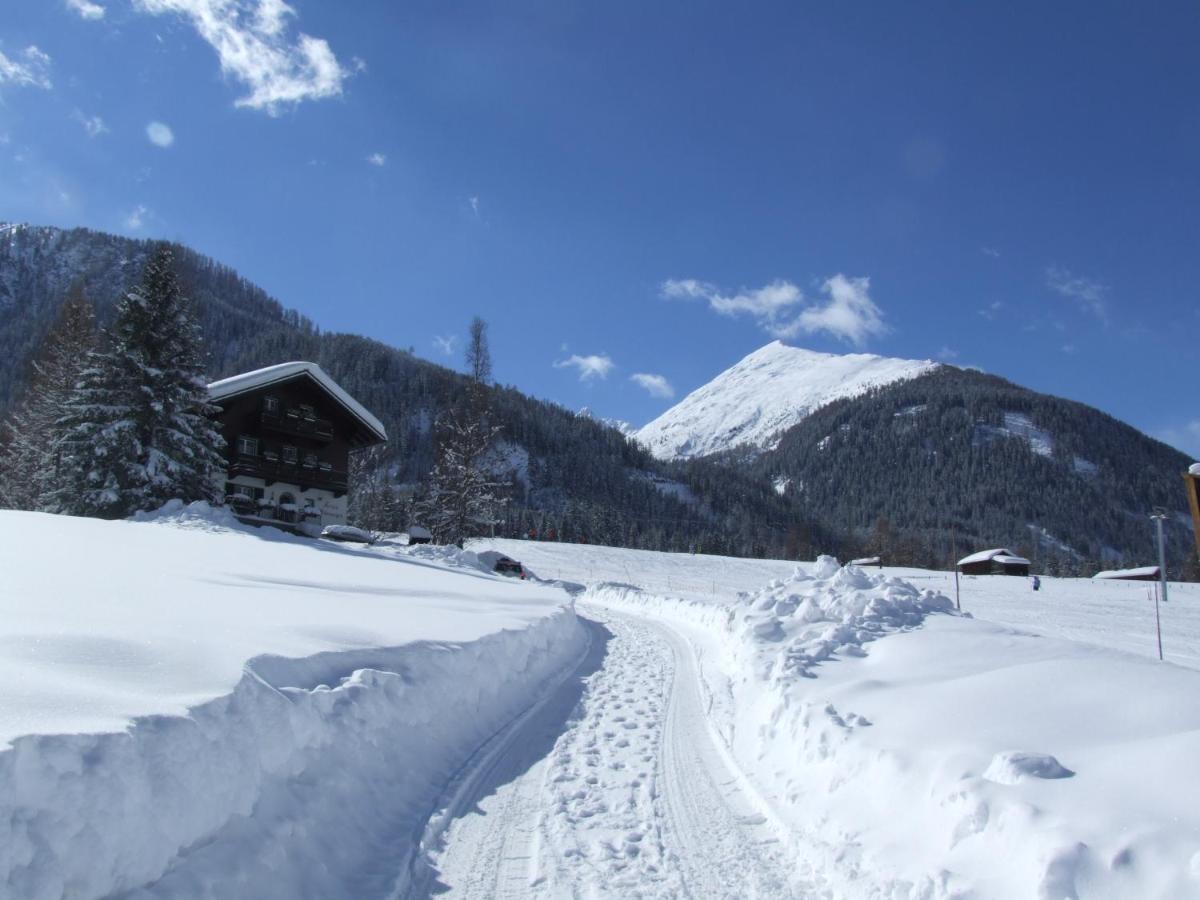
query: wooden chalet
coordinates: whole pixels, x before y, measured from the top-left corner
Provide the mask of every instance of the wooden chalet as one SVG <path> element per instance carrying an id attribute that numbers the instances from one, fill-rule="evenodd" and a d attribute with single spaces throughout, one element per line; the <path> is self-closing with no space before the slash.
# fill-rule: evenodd
<path id="1" fill-rule="evenodd" d="M 216 416 L 226 443 L 227 468 L 221 479 L 226 502 L 240 519 L 254 524 L 271 524 L 301 533 L 317 534 L 324 525 L 340 525 L 346 522 L 349 460 L 351 451 L 387 441 L 384 425 L 313 362 L 289 362 L 216 381 L 208 386 L 210 401 L 220 409 Z"/>
<path id="2" fill-rule="evenodd" d="M 1017 576 L 1028 576 L 1030 572 L 1030 561 L 1002 547 L 973 553 L 958 561 L 958 570 L 965 575 L 988 575 L 995 574 Z"/>

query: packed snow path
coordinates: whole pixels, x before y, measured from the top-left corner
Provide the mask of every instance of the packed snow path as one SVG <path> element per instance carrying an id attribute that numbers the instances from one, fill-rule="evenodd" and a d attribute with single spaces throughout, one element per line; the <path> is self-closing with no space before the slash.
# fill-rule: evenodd
<path id="1" fill-rule="evenodd" d="M 465 898 L 604 896 L 739 898 L 807 895 L 802 886 L 789 882 L 778 837 L 747 794 L 708 729 L 702 688 L 693 650 L 686 638 L 665 623 L 580 605 L 592 635 L 592 649 L 575 674 L 507 733 L 473 775 L 474 787 L 447 804 L 454 819 L 421 863 L 429 869 L 413 878 L 414 895 L 439 894 Z"/>

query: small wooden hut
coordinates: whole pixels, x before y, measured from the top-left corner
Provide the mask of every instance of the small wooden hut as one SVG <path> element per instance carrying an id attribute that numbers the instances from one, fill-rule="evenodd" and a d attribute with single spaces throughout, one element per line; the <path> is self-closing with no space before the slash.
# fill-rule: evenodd
<path id="1" fill-rule="evenodd" d="M 1158 566 L 1142 567 L 1118 570 L 1108 570 L 1099 572 L 1093 576 L 1093 580 L 1122 580 L 1156 582 L 1160 579 L 1160 570 Z"/>
<path id="2" fill-rule="evenodd" d="M 1030 561 L 1005 548 L 997 548 L 980 551 L 969 555 L 958 562 L 958 570 L 965 575 L 989 575 L 994 574 L 1016 576 L 1028 576 L 1030 572 Z"/>

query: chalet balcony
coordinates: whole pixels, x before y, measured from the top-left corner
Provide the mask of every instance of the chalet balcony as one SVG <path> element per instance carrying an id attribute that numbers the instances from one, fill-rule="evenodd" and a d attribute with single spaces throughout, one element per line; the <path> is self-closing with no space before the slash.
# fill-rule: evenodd
<path id="1" fill-rule="evenodd" d="M 229 464 L 228 473 L 231 478 L 240 475 L 264 479 L 268 487 L 277 482 L 298 485 L 301 489 L 316 488 L 331 491 L 340 496 L 348 491 L 348 473 L 333 469 L 327 463 L 307 464 L 303 462 L 287 462 L 281 459 L 271 459 L 264 456 L 239 455 Z"/>
<path id="2" fill-rule="evenodd" d="M 265 429 L 288 435 L 299 436 L 325 442 L 333 440 L 333 423 L 329 420 L 318 418 L 298 408 L 288 408 L 278 412 L 264 411 L 260 414 L 261 424 Z"/>

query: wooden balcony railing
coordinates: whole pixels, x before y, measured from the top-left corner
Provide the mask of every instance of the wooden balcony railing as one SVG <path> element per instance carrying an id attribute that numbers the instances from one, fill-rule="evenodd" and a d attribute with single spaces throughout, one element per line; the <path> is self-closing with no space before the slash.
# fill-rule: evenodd
<path id="1" fill-rule="evenodd" d="M 348 473 L 321 464 L 307 465 L 302 462 L 291 463 L 281 460 L 274 460 L 261 456 L 239 455 L 229 466 L 229 476 L 241 475 L 252 477 L 263 478 L 268 486 L 276 482 L 295 484 L 302 488 L 322 488 L 340 495 L 346 492 L 348 484 Z"/>
<path id="2" fill-rule="evenodd" d="M 307 415 L 297 408 L 289 408 L 283 411 L 275 413 L 264 411 L 260 414 L 260 421 L 264 427 L 278 432 L 326 441 L 333 440 L 333 425 L 331 421 Z"/>

